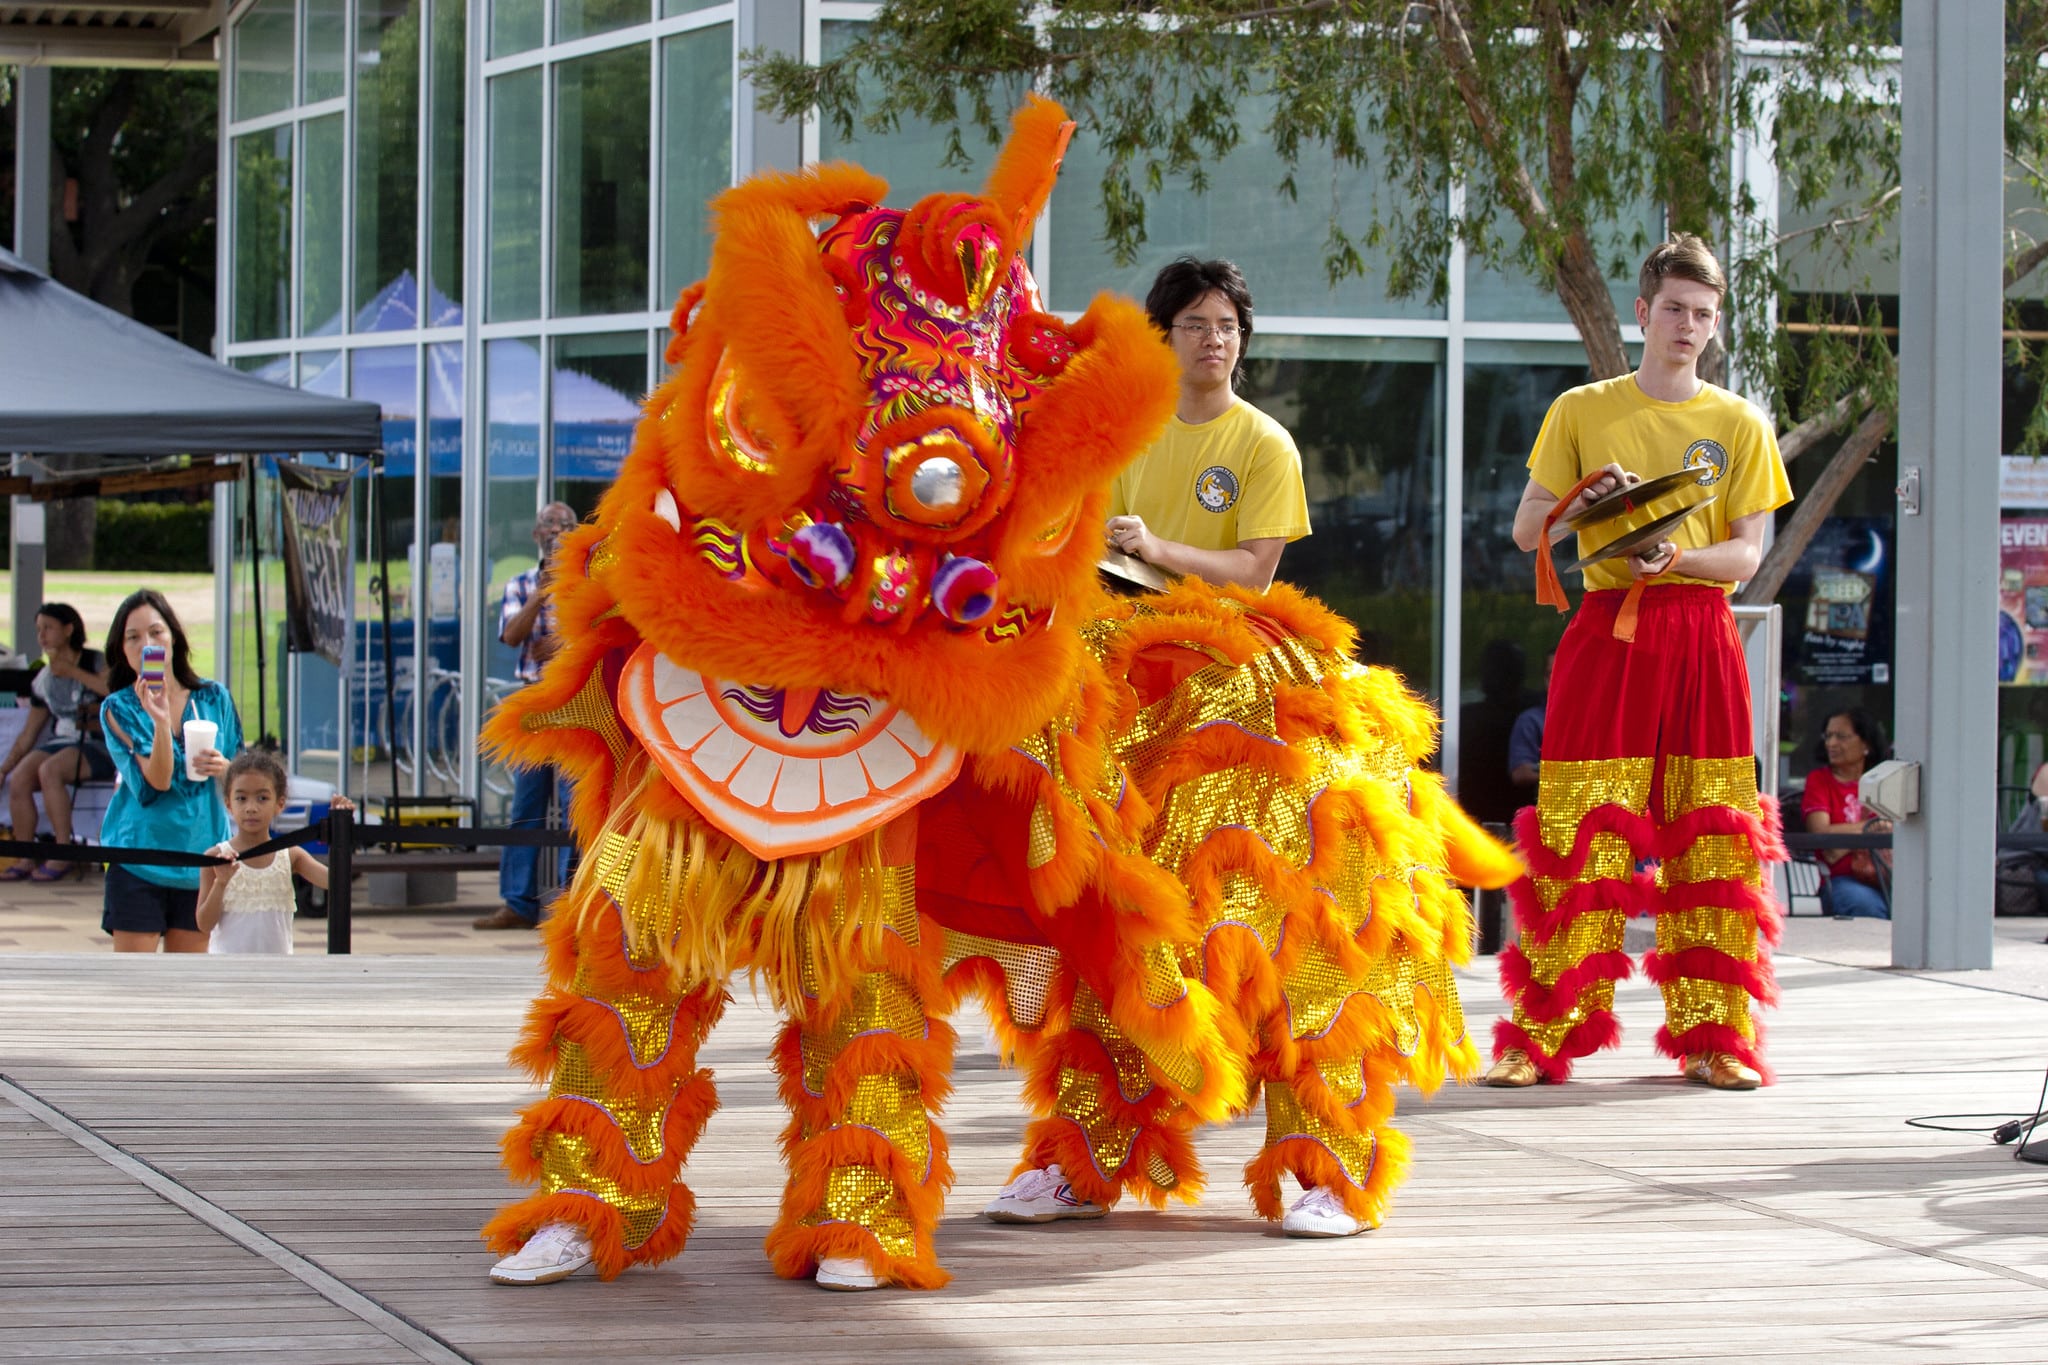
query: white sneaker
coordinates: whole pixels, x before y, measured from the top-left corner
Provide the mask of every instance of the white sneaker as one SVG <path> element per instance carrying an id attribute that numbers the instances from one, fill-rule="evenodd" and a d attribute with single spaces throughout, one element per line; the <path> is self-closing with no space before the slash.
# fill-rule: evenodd
<path id="1" fill-rule="evenodd" d="M 815 1280 L 819 1287 L 831 1290 L 853 1292 L 877 1289 L 882 1284 L 864 1259 L 853 1257 L 827 1257 L 821 1259 L 815 1273 Z"/>
<path id="2" fill-rule="evenodd" d="M 592 1248 L 589 1238 L 581 1228 L 572 1224 L 557 1222 L 544 1225 L 517 1251 L 500 1260 L 490 1271 L 491 1282 L 503 1285 L 531 1285 L 551 1283 L 567 1278 L 592 1261 Z"/>
<path id="3" fill-rule="evenodd" d="M 1368 1225 L 1349 1213 L 1332 1190 L 1320 1186 L 1309 1190 L 1296 1201 L 1282 1220 L 1282 1231 L 1286 1236 L 1308 1238 L 1333 1238 L 1353 1236 L 1368 1230 Z"/>
<path id="4" fill-rule="evenodd" d="M 1079 1198 L 1057 1164 L 1024 1172 L 1006 1186 L 984 1211 L 985 1216 L 999 1223 L 1042 1223 L 1064 1219 L 1090 1219 L 1103 1217 L 1107 1211 L 1106 1206 Z"/>

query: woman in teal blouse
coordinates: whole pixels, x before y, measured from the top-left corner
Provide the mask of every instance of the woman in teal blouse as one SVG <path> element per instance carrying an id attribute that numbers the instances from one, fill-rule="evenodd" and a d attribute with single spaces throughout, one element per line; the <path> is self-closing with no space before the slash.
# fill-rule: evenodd
<path id="1" fill-rule="evenodd" d="M 170 604 L 160 593 L 145 589 L 128 596 L 115 613 L 106 644 L 110 690 L 100 716 L 119 783 L 102 823 L 101 841 L 105 846 L 203 852 L 232 834 L 225 808 L 214 781 L 241 746 L 241 726 L 229 692 L 222 684 L 199 677 L 190 664 L 188 641 Z M 155 952 L 161 939 L 166 952 L 204 952 L 207 937 L 197 924 L 198 868 L 112 863 L 106 877 L 102 928 L 112 935 L 116 952 Z M 216 746 L 198 752 L 191 761 L 201 780 L 188 776 L 182 724 L 191 718 L 212 721 L 218 728 Z M 169 657 L 162 687 L 146 686 L 139 679 L 142 649 L 149 644 L 163 645 Z"/>

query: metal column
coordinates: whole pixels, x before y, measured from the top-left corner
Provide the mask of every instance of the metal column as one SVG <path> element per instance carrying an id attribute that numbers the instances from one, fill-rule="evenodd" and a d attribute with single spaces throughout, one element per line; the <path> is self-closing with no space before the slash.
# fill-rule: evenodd
<path id="1" fill-rule="evenodd" d="M 795 170 L 803 164 L 803 128 L 801 120 L 781 121 L 755 105 L 755 87 L 742 71 L 736 86 L 736 142 L 733 161 L 735 181 L 768 169 Z M 794 55 L 803 54 L 804 0 L 736 0 L 736 53 L 764 49 Z"/>
<path id="2" fill-rule="evenodd" d="M 25 66 L 17 69 L 14 96 L 16 135 L 14 253 L 38 269 L 48 271 L 50 261 L 51 87 L 49 67 Z M 23 496 L 12 499 L 9 571 L 12 588 L 10 646 L 27 658 L 35 658 L 34 616 L 41 601 L 46 560 L 45 506 Z"/>
<path id="3" fill-rule="evenodd" d="M 2002 28 L 1995 5 L 1908 0 L 1904 10 L 1899 504 L 1896 662 L 1898 757 L 1921 764 L 1919 814 L 1898 824 L 1894 881 L 1893 964 L 1907 968 L 1956 969 L 1991 967 L 1995 845 L 1996 593 L 2001 390 Z"/>

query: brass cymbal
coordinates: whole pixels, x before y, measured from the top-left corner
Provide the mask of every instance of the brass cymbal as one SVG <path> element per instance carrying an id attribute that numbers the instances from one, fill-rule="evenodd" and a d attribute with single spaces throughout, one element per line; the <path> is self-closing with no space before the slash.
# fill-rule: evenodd
<path id="1" fill-rule="evenodd" d="M 1644 547 L 1654 545 L 1668 532 L 1717 499 L 1711 495 L 1700 501 L 1660 516 L 1645 525 L 1624 533 L 1616 539 L 1589 553 L 1565 568 L 1562 572 L 1574 572 L 1612 559 L 1625 557 Z"/>
<path id="2" fill-rule="evenodd" d="M 1105 549 L 1097 562 L 1098 571 L 1154 592 L 1165 591 L 1172 581 L 1165 572 L 1148 562 L 1116 549 Z"/>
<path id="3" fill-rule="evenodd" d="M 1553 540 L 1574 533 L 1587 533 L 1607 522 L 1644 509 L 1652 503 L 1690 486 L 1697 487 L 1702 470 L 1684 469 L 1617 488 L 1555 524 L 1552 530 Z"/>

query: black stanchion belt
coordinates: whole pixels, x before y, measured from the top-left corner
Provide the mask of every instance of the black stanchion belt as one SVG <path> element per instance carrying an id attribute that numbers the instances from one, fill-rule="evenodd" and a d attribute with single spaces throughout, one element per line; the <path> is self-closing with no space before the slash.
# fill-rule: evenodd
<path id="1" fill-rule="evenodd" d="M 226 865 L 236 860 L 209 854 L 170 850 L 6 840 L 0 840 L 0 856 L 49 862 L 129 864 L 196 868 Z M 324 825 L 314 824 L 288 834 L 272 838 L 242 853 L 241 858 L 259 857 L 322 839 L 328 833 Z"/>

